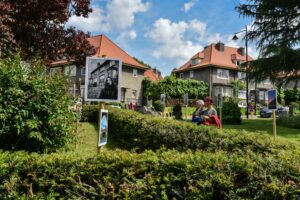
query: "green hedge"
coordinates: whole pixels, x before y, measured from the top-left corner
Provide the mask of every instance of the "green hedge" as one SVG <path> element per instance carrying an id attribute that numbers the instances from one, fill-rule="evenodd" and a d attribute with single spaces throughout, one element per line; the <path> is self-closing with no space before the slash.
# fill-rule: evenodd
<path id="1" fill-rule="evenodd" d="M 242 120 L 241 115 L 241 109 L 236 102 L 231 99 L 229 99 L 229 100 L 223 103 L 222 110 L 222 123 L 225 124 L 241 124 Z"/>
<path id="2" fill-rule="evenodd" d="M 283 126 L 291 128 L 300 129 L 300 116 L 298 115 L 299 116 L 283 117 L 279 117 L 277 120 L 277 124 Z"/>
<path id="3" fill-rule="evenodd" d="M 156 150 L 163 146 L 169 149 L 175 149 L 180 151 L 184 151 L 189 149 L 193 150 L 200 149 L 209 151 L 222 150 L 232 152 L 242 152 L 251 151 L 264 154 L 277 152 L 278 150 L 285 149 L 291 149 L 295 148 L 295 144 L 279 139 L 274 140 L 269 135 L 253 133 L 239 130 L 232 130 L 218 129 L 214 127 L 204 126 L 197 126 L 191 123 L 174 120 L 164 119 L 141 114 L 133 111 L 111 109 L 109 113 L 109 133 L 124 149 L 136 149 L 137 151 L 141 151 L 149 149 Z"/>
<path id="4" fill-rule="evenodd" d="M 141 154 L 131 153 L 124 151 L 109 151 L 103 150 L 99 155 L 80 157 L 74 154 L 63 154 L 41 155 L 35 154 L 29 155 L 23 152 L 7 153 L 0 152 L 0 199 L 297 199 L 300 194 L 299 186 L 300 182 L 300 158 L 299 151 L 283 151 L 277 156 L 268 155 L 264 156 L 248 153 L 242 156 L 235 153 L 230 154 L 220 151 L 212 153 L 198 151 L 182 153 L 176 151 L 154 152 L 148 151 Z"/>

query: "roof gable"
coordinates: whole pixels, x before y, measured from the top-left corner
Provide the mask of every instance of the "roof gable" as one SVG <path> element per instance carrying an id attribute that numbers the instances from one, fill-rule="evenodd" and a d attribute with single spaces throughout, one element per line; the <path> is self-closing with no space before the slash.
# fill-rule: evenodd
<path id="1" fill-rule="evenodd" d="M 88 38 L 88 40 L 92 46 L 94 46 L 96 49 L 96 54 L 93 56 L 98 57 L 103 57 L 107 56 L 108 57 L 121 59 L 123 63 L 124 63 L 133 67 L 144 69 L 148 69 L 149 68 L 145 66 L 138 62 L 134 59 L 126 52 L 104 35 L 97 35 L 99 36 L 95 36 Z"/>
<path id="2" fill-rule="evenodd" d="M 219 51 L 216 46 L 217 45 L 213 43 L 203 49 L 203 51 L 199 52 L 193 56 L 192 57 L 191 59 L 182 66 L 174 71 L 177 72 L 195 69 L 198 68 L 202 68 L 210 66 L 214 66 L 224 68 L 234 69 L 238 69 L 238 67 L 234 61 L 236 60 L 241 61 L 246 61 L 246 57 L 245 55 L 241 55 L 238 49 L 238 48 L 231 47 L 227 46 L 224 46 L 224 51 Z M 196 59 L 194 58 L 203 58 L 199 64 L 193 65 L 192 64 L 192 59 Z M 249 61 L 253 60 L 252 56 L 247 56 Z"/>

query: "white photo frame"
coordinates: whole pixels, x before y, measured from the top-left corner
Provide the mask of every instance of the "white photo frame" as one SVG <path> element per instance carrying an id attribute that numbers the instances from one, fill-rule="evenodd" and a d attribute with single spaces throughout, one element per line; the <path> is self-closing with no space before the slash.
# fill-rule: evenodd
<path id="1" fill-rule="evenodd" d="M 121 97 L 122 63 L 121 59 L 110 58 L 86 57 L 86 62 L 85 85 L 85 101 L 102 102 L 120 102 Z"/>

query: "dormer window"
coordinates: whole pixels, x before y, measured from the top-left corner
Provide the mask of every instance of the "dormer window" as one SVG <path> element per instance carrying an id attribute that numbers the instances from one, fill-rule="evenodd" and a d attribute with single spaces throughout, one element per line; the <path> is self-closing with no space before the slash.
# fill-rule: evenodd
<path id="1" fill-rule="evenodd" d="M 192 59 L 192 65 L 196 65 L 200 63 L 201 61 L 201 59 L 199 58 L 194 58 L 196 59 Z"/>

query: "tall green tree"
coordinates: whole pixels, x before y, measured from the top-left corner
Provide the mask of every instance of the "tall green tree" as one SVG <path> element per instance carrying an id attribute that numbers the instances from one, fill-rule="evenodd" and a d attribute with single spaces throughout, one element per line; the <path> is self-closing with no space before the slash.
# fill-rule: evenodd
<path id="1" fill-rule="evenodd" d="M 253 18 L 253 23 L 252 28 L 247 35 L 250 40 L 257 41 L 257 46 L 260 50 L 260 59 L 252 63 L 251 73 L 254 78 L 263 79 L 266 77 L 271 77 L 274 81 L 278 75 L 285 76 L 288 80 L 297 79 L 299 75 L 298 72 L 300 68 L 299 62 L 300 58 L 300 49 L 297 49 L 300 43 L 300 0 L 248 0 L 236 7 L 237 11 L 243 16 Z"/>

